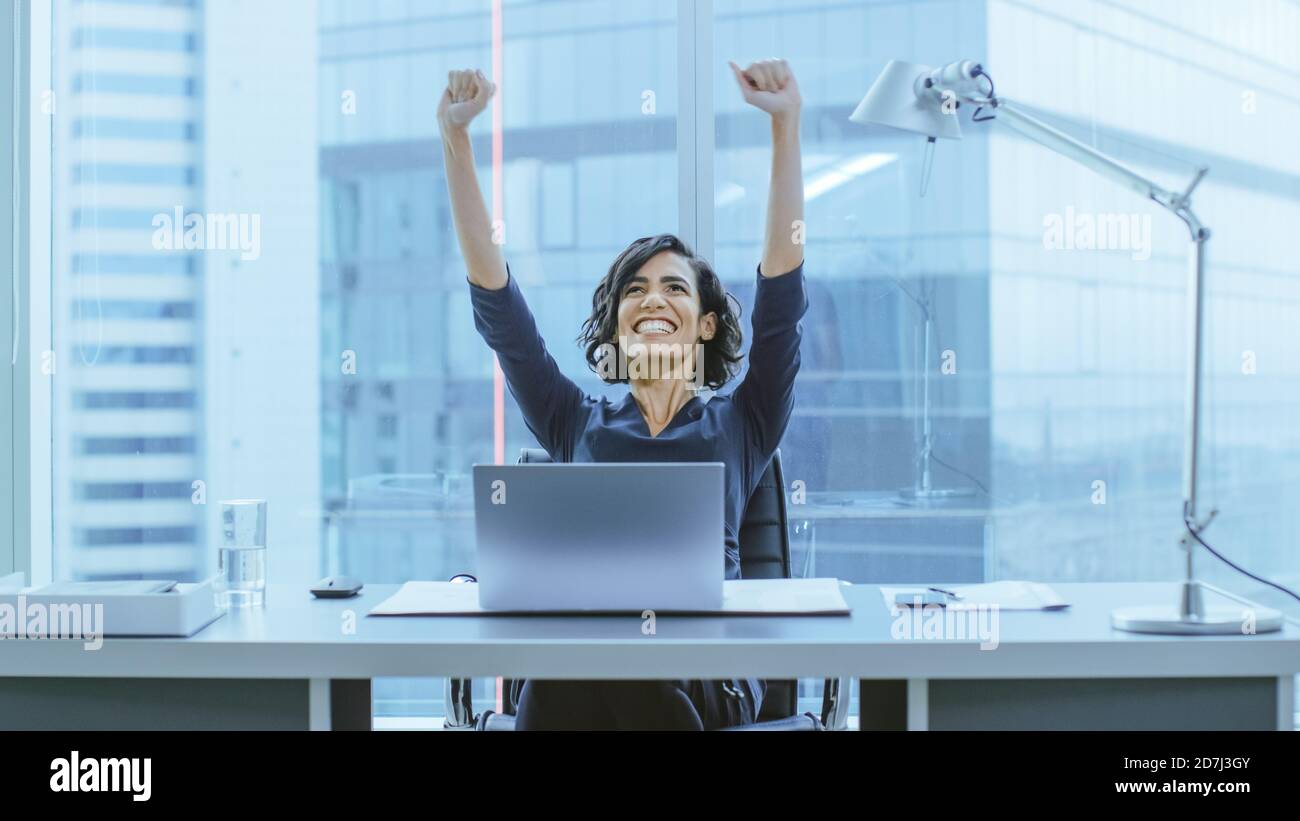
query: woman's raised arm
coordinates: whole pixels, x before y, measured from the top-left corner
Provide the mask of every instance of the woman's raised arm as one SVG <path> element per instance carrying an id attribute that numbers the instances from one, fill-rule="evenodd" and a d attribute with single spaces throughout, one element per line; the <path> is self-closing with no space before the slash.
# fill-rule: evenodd
<path id="1" fill-rule="evenodd" d="M 802 174 L 799 141 L 800 92 L 785 60 L 763 60 L 742 69 L 730 63 L 745 100 L 771 116 L 773 153 L 765 239 L 751 320 L 753 332 L 747 373 L 733 394 L 733 401 L 744 413 L 752 442 L 765 458 L 777 448 L 793 412 L 795 379 L 800 365 L 801 320 L 808 307 L 802 272 L 804 235 Z M 765 460 L 754 468 L 762 470 Z"/>
<path id="2" fill-rule="evenodd" d="M 530 430 L 555 461 L 571 461 L 576 432 L 579 428 L 584 396 L 576 384 L 562 374 L 548 351 L 516 282 L 512 282 L 500 246 L 493 242 L 492 228 L 476 174 L 468 131 L 469 122 L 485 108 L 496 88 L 480 71 L 452 71 L 437 112 L 442 135 L 447 179 L 458 238 L 466 264 L 476 329 L 497 355 L 503 374 Z"/>
<path id="3" fill-rule="evenodd" d="M 800 131 L 801 96 L 794 76 L 784 59 L 772 59 L 755 62 L 743 70 L 733 62 L 729 62 L 745 101 L 770 115 L 773 151 L 765 236 L 760 272 L 765 277 L 774 277 L 790 272 L 802 262 L 805 227 L 803 220 L 804 195 L 801 164 Z"/>
<path id="4" fill-rule="evenodd" d="M 471 121 L 484 110 L 497 88 L 479 70 L 455 70 L 449 72 L 448 83 L 439 103 L 437 114 L 444 152 L 444 164 L 457 237 L 466 264 L 469 281 L 475 285 L 494 290 L 505 287 L 508 276 L 500 245 L 493 242 L 493 228 L 478 181 L 468 129 Z"/>

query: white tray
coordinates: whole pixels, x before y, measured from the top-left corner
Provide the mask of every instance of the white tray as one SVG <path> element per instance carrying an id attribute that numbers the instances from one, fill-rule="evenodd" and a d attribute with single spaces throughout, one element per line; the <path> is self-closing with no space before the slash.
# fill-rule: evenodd
<path id="1" fill-rule="evenodd" d="M 82 624 L 82 633 L 99 631 L 101 636 L 112 637 L 146 636 L 165 637 L 190 637 L 224 614 L 225 610 L 217 607 L 211 579 L 196 583 L 179 583 L 172 591 L 151 594 L 100 596 L 78 594 L 58 595 L 43 595 L 33 592 L 34 588 L 24 588 L 18 591 L 0 585 L 0 637 L 16 638 L 21 627 L 24 635 L 32 621 L 30 616 L 24 622 L 22 615 L 34 605 L 45 607 L 62 604 L 65 615 L 67 605 L 81 605 L 81 614 L 89 614 L 89 622 Z M 51 610 L 46 609 L 46 630 L 50 630 Z"/>

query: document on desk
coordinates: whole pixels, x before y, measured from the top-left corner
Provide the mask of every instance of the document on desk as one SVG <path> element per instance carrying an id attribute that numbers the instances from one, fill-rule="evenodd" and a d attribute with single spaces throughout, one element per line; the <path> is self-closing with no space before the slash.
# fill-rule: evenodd
<path id="1" fill-rule="evenodd" d="M 1043 583 L 1010 580 L 974 585 L 937 585 L 943 589 L 958 594 L 959 599 L 949 599 L 944 606 L 951 610 L 963 610 L 995 606 L 1002 610 L 1056 610 L 1068 608 L 1069 604 L 1051 587 Z M 892 612 L 898 609 L 894 604 L 897 593 L 919 593 L 928 590 L 926 586 L 908 586 L 904 587 L 880 587 L 886 607 Z"/>
<path id="2" fill-rule="evenodd" d="M 722 609 L 714 611 L 693 611 L 689 614 L 732 616 L 749 615 L 848 615 L 850 610 L 841 592 L 842 582 L 836 579 L 758 579 L 725 581 Z M 381 616 L 446 615 L 520 615 L 522 611 L 485 610 L 479 606 L 477 584 L 434 581 L 412 581 L 404 584 L 399 591 L 372 609 L 368 615 Z M 546 611 L 550 614 L 580 613 L 584 611 Z"/>

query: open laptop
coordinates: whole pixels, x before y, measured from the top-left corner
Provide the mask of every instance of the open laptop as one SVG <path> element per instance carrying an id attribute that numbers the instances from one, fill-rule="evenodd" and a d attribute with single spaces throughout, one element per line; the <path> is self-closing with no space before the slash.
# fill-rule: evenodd
<path id="1" fill-rule="evenodd" d="M 473 466 L 479 604 L 483 609 L 521 611 L 716 611 L 722 607 L 724 572 L 724 467 L 722 463 L 546 463 Z"/>

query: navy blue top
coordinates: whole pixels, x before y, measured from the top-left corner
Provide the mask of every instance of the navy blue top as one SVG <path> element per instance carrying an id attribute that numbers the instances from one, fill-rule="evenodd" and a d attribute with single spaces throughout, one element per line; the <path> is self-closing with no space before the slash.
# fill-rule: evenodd
<path id="1" fill-rule="evenodd" d="M 759 270 L 751 321 L 753 327 L 747 374 L 732 391 L 704 400 L 694 395 L 657 436 L 652 436 L 640 408 L 630 393 L 617 401 L 589 396 L 561 372 L 545 346 L 533 317 L 507 266 L 507 286 L 493 290 L 470 283 L 476 329 L 498 356 L 505 379 L 530 431 L 555 462 L 722 462 L 725 466 L 725 572 L 728 579 L 741 578 L 737 535 L 746 504 L 784 435 L 793 407 L 793 387 L 800 363 L 801 319 L 808 307 L 802 264 L 782 276 L 765 278 Z M 750 685 L 758 701 L 763 697 L 754 680 Z"/>
<path id="2" fill-rule="evenodd" d="M 548 352 L 515 279 L 508 274 L 507 286 L 493 291 L 470 283 L 476 329 L 498 356 L 506 381 L 530 430 L 554 462 L 722 462 L 725 466 L 725 529 L 726 579 L 740 578 L 737 532 L 747 502 L 783 436 L 793 409 L 793 386 L 800 362 L 801 319 L 808 307 L 801 264 L 786 275 L 769 278 L 758 276 L 752 319 L 753 334 L 746 377 L 731 392 L 714 396 L 707 402 L 694 395 L 657 436 L 652 436 L 640 409 L 630 392 L 617 401 L 589 396 L 561 372 Z"/>

